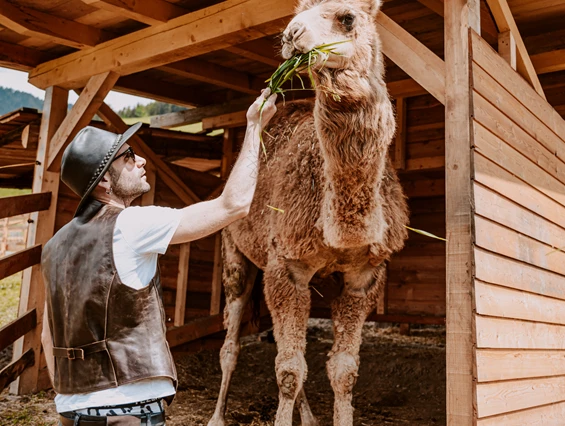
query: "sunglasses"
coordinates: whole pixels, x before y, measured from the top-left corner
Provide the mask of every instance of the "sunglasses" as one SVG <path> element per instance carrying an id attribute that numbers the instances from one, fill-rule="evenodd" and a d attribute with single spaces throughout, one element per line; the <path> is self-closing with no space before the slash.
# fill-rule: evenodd
<path id="1" fill-rule="evenodd" d="M 125 162 L 127 162 L 131 159 L 133 159 L 135 162 L 136 155 L 132 147 L 130 146 L 125 151 L 114 158 L 112 162 L 113 162 L 119 159 L 120 157 L 124 157 Z"/>

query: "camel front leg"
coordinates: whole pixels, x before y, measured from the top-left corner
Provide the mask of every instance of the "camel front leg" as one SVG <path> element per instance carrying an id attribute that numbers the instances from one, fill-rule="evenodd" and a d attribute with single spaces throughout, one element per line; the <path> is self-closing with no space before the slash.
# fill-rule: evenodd
<path id="1" fill-rule="evenodd" d="M 234 370 L 235 370 L 240 349 L 240 331 L 243 313 L 249 301 L 257 272 L 257 268 L 251 264 L 235 246 L 227 229 L 222 232 L 222 244 L 224 264 L 223 269 L 223 280 L 226 296 L 226 306 L 224 312 L 224 324 L 227 329 L 226 337 L 220 353 L 220 361 L 222 372 L 222 382 L 214 414 L 207 426 L 225 426 L 225 417 L 229 387 Z"/>
<path id="2" fill-rule="evenodd" d="M 273 265 L 269 265 L 265 271 L 264 279 L 266 300 L 273 320 L 274 333 L 278 351 L 275 364 L 277 381 L 279 388 L 279 404 L 276 416 L 275 426 L 291 426 L 294 403 L 302 389 L 307 373 L 307 367 L 304 355 L 306 343 L 306 333 L 310 307 L 310 293 L 308 284 L 314 272 L 303 265 L 285 260 L 280 260 Z M 304 397 L 301 401 L 306 401 Z"/>
<path id="3" fill-rule="evenodd" d="M 344 274 L 344 287 L 341 294 L 332 305 L 332 317 L 334 325 L 334 343 L 327 364 L 328 375 L 334 392 L 334 426 L 353 426 L 352 391 L 358 377 L 359 359 L 359 353 L 363 325 L 369 313 L 376 307 L 379 290 L 386 280 L 385 268 L 384 264 L 376 268 L 369 266 L 364 270 Z"/>

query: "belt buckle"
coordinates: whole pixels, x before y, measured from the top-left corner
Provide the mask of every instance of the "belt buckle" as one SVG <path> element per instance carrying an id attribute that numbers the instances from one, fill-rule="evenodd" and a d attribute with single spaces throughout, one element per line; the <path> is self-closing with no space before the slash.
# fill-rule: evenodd
<path id="1" fill-rule="evenodd" d="M 73 360 L 78 358 L 79 359 L 84 360 L 84 350 L 80 348 L 68 348 L 67 351 L 67 355 L 68 359 Z M 76 353 L 80 354 L 77 357 Z"/>

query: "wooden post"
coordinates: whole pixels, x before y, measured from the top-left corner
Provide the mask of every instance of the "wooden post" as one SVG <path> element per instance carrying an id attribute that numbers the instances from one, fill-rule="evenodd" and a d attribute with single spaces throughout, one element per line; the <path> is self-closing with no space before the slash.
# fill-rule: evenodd
<path id="1" fill-rule="evenodd" d="M 511 66 L 515 71 L 517 68 L 517 63 L 516 42 L 514 37 L 511 31 L 500 32 L 498 39 L 498 49 L 499 53 Z"/>
<path id="2" fill-rule="evenodd" d="M 400 97 L 396 99 L 397 131 L 395 141 L 395 160 L 394 165 L 397 170 L 406 168 L 406 101 L 404 97 Z"/>
<path id="3" fill-rule="evenodd" d="M 217 232 L 215 239 L 215 244 L 214 259 L 213 272 L 212 283 L 211 296 L 210 315 L 220 314 L 221 302 L 222 269 L 221 246 L 221 233 Z"/>
<path id="4" fill-rule="evenodd" d="M 446 84 L 445 91 L 446 121 L 445 125 L 446 165 L 446 211 L 447 251 L 446 277 L 447 281 L 446 308 L 446 350 L 447 426 L 470 426 L 474 425 L 475 390 L 474 381 L 473 286 L 473 224 L 472 207 L 473 203 L 472 186 L 472 99 L 470 49 L 470 27 L 480 34 L 480 0 L 451 0 L 445 2 L 445 56 Z"/>
<path id="5" fill-rule="evenodd" d="M 221 164 L 221 171 L 220 176 L 222 180 L 226 180 L 229 175 L 231 168 L 233 160 L 233 148 L 235 136 L 235 129 L 231 128 L 225 128 L 223 136 L 223 154 Z"/>
<path id="6" fill-rule="evenodd" d="M 59 173 L 47 171 L 47 157 L 51 140 L 56 131 L 65 118 L 67 111 L 68 91 L 57 87 L 51 87 L 46 90 L 36 159 L 37 163 L 34 172 L 33 193 L 51 192 L 52 196 L 49 209 L 32 214 L 27 237 L 27 248 L 32 247 L 37 244 L 43 244 L 51 238 L 54 232 L 59 183 Z M 38 387 L 42 353 L 41 337 L 45 297 L 42 277 L 39 264 L 27 269 L 23 273 L 18 314 L 20 316 L 35 307 L 37 314 L 37 324 L 36 328 L 14 343 L 13 360 L 17 359 L 30 349 L 34 352 L 35 362 L 33 366 L 26 369 L 20 377 L 12 383 L 10 390 L 12 393 L 23 394 L 39 391 Z"/>
<path id="7" fill-rule="evenodd" d="M 189 261 L 190 255 L 190 243 L 185 243 L 180 245 L 180 250 L 178 267 L 177 282 L 175 306 L 174 326 L 180 326 L 184 325 L 186 302 L 186 296 L 188 284 Z"/>
<path id="8" fill-rule="evenodd" d="M 145 167 L 146 173 L 146 180 L 149 184 L 151 188 L 148 192 L 142 195 L 140 205 L 145 206 L 154 205 L 155 195 L 155 190 L 157 174 L 155 166 L 153 164 L 147 163 Z"/>

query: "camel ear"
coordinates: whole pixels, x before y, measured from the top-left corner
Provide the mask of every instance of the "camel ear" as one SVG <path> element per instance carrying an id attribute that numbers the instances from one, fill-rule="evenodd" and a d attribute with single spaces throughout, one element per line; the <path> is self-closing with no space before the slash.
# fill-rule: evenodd
<path id="1" fill-rule="evenodd" d="M 375 17 L 380 9 L 383 3 L 383 0 L 365 0 L 366 8 L 367 13 L 372 16 Z"/>

